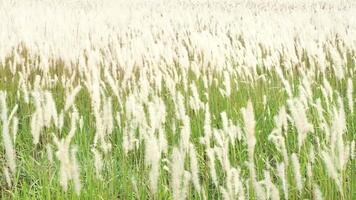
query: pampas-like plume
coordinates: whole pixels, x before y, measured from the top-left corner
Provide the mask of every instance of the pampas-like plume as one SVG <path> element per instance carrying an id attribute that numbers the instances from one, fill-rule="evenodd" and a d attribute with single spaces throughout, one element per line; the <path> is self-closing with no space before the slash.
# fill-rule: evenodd
<path id="1" fill-rule="evenodd" d="M 146 166 L 150 167 L 149 179 L 150 181 L 150 190 L 154 195 L 157 191 L 158 176 L 159 176 L 160 163 L 161 153 L 159 147 L 159 143 L 158 141 L 152 132 L 150 133 L 149 133 L 145 140 L 145 162 Z"/>
<path id="2" fill-rule="evenodd" d="M 343 137 L 347 129 L 346 122 L 346 117 L 342 100 L 340 96 L 338 98 L 339 109 L 335 108 L 334 106 L 333 113 L 333 120 L 331 129 L 330 144 L 330 150 L 331 154 L 330 155 L 334 161 L 337 161 L 336 164 L 337 169 L 343 171 L 349 159 L 349 152 L 348 145 L 345 144 Z"/>
<path id="3" fill-rule="evenodd" d="M 184 103 L 184 98 L 183 96 L 179 91 L 176 96 L 175 105 L 176 111 L 177 109 L 176 115 L 177 119 L 184 120 L 184 119 L 186 115 L 186 111 Z"/>
<path id="4" fill-rule="evenodd" d="M 193 83 L 190 85 L 191 93 L 192 91 L 192 95 L 189 99 L 189 104 L 192 109 L 197 112 L 199 110 L 204 107 L 204 105 L 202 101 L 200 99 L 198 91 L 195 83 Z"/>
<path id="5" fill-rule="evenodd" d="M 245 129 L 247 144 L 248 157 L 249 161 L 248 165 L 249 165 L 250 176 L 254 190 L 258 199 L 264 199 L 265 197 L 265 193 L 262 187 L 258 181 L 257 180 L 257 176 L 253 158 L 254 156 L 254 149 L 256 144 L 255 129 L 255 125 L 256 125 L 253 108 L 252 102 L 249 100 L 246 108 L 242 108 L 241 111 L 243 115 L 243 120 L 245 125 Z"/>
<path id="6" fill-rule="evenodd" d="M 15 150 L 13 146 L 9 131 L 9 121 L 7 111 L 8 113 L 6 102 L 6 93 L 2 92 L 0 92 L 0 107 L 1 111 L 2 131 L 2 135 L 3 141 L 5 148 L 6 158 L 7 164 L 12 174 L 14 174 L 16 170 L 16 163 L 15 159 L 16 157 Z"/>
<path id="7" fill-rule="evenodd" d="M 263 200 L 261 199 L 265 199 L 266 195 L 265 191 L 261 184 L 260 183 L 257 179 L 257 175 L 255 167 L 254 162 L 249 162 L 248 164 L 250 175 L 250 179 L 252 182 L 253 189 L 255 194 L 257 198 L 258 199 Z"/>
<path id="8" fill-rule="evenodd" d="M 74 189 L 77 195 L 81 194 L 80 193 L 81 188 L 80 175 L 79 165 L 76 158 L 77 149 L 76 148 L 72 148 L 71 152 L 70 157 L 72 164 L 71 171 L 71 175 L 74 185 Z"/>
<path id="9" fill-rule="evenodd" d="M 223 81 L 225 87 L 224 94 L 226 97 L 230 97 L 231 93 L 231 87 L 230 74 L 226 71 L 223 72 L 224 81 L 224 83 Z"/>
<path id="10" fill-rule="evenodd" d="M 62 130 L 64 123 L 64 114 L 63 109 L 58 116 L 58 123 L 57 121 L 58 125 L 58 129 L 61 130 Z"/>
<path id="11" fill-rule="evenodd" d="M 326 170 L 328 173 L 329 177 L 331 177 L 335 182 L 340 192 L 342 192 L 342 187 L 341 183 L 340 176 L 331 157 L 330 154 L 325 151 L 322 151 L 321 154 L 321 156 L 324 162 Z"/>
<path id="12" fill-rule="evenodd" d="M 281 129 L 274 129 L 270 135 L 268 136 L 268 140 L 271 140 L 274 144 L 279 152 L 282 153 L 284 161 L 285 164 L 288 165 L 288 154 L 287 149 L 285 143 L 285 138 L 282 136 Z"/>
<path id="13" fill-rule="evenodd" d="M 173 193 L 173 199 L 175 200 L 179 200 L 183 199 L 182 196 L 182 180 L 186 179 L 184 177 L 185 172 L 184 168 L 184 164 L 185 156 L 179 149 L 175 147 L 173 150 L 172 157 L 171 173 L 172 173 L 171 181 L 171 185 Z"/>
<path id="14" fill-rule="evenodd" d="M 12 120 L 12 128 L 13 142 L 15 146 L 17 133 L 18 131 L 18 127 L 19 121 L 17 117 L 13 117 Z"/>
<path id="15" fill-rule="evenodd" d="M 307 136 L 307 133 L 311 131 L 312 131 L 313 127 L 308 121 L 305 107 L 304 106 L 300 100 L 296 99 L 291 99 L 289 100 L 288 101 L 288 105 L 290 109 L 294 124 L 295 124 L 298 134 L 297 140 L 298 142 L 298 148 L 300 152 L 300 150 Z"/>
<path id="16" fill-rule="evenodd" d="M 46 128 L 50 127 L 52 120 L 58 129 L 59 128 L 62 127 L 61 126 L 59 118 L 61 116 L 58 116 L 54 100 L 51 93 L 47 91 L 43 92 L 37 91 L 33 91 L 32 95 L 34 99 L 35 109 L 36 109 L 34 113 L 32 115 L 30 124 L 31 128 L 31 133 L 33 137 L 33 142 L 36 146 L 39 143 L 40 137 L 41 132 L 43 128 L 48 127 Z"/>
<path id="17" fill-rule="evenodd" d="M 186 198 L 188 191 L 191 178 L 191 174 L 187 171 L 184 171 L 183 181 L 183 185 L 182 187 L 180 199 L 182 200 L 186 199 Z"/>
<path id="18" fill-rule="evenodd" d="M 321 191 L 318 185 L 316 184 L 314 184 L 313 187 L 313 195 L 315 200 L 323 200 L 322 192 Z"/>
<path id="19" fill-rule="evenodd" d="M 303 188 L 303 182 L 301 173 L 301 169 L 299 160 L 296 154 L 294 152 L 291 156 L 291 159 L 294 172 L 294 176 L 296 185 L 297 188 L 299 193 L 301 193 Z"/>
<path id="20" fill-rule="evenodd" d="M 208 159 L 208 164 L 210 171 L 210 175 L 212 180 L 216 187 L 217 185 L 218 187 L 218 180 L 215 167 L 215 157 L 214 150 L 212 148 L 208 147 L 207 149 L 206 147 L 206 151 L 205 149 Z"/>
<path id="21" fill-rule="evenodd" d="M 203 145 L 204 143 L 207 148 L 210 147 L 210 141 L 212 134 L 211 122 L 210 115 L 209 105 L 207 103 L 205 106 L 205 110 L 204 127 L 203 126 L 204 133 L 204 137 L 202 139 Z"/>
<path id="22" fill-rule="evenodd" d="M 166 121 L 166 107 L 164 102 L 160 97 L 156 96 L 155 95 L 152 99 L 152 101 L 148 103 L 148 113 L 150 122 L 150 126 L 153 131 L 155 131 L 159 129 Z"/>
<path id="23" fill-rule="evenodd" d="M 253 160 L 254 148 L 256 144 L 255 131 L 255 125 L 256 125 L 253 108 L 252 102 L 249 100 L 246 108 L 241 109 L 242 115 L 243 113 L 243 118 L 245 126 L 245 130 L 247 143 L 248 153 L 249 161 L 252 162 L 253 162 Z"/>
<path id="24" fill-rule="evenodd" d="M 201 190 L 201 189 L 199 177 L 199 169 L 198 162 L 197 158 L 196 151 L 193 144 L 190 144 L 189 155 L 190 160 L 190 164 L 192 180 L 195 189 L 199 194 Z"/>
<path id="25" fill-rule="evenodd" d="M 43 114 L 42 105 L 42 98 L 40 92 L 33 92 L 32 95 L 34 99 L 35 109 L 36 107 L 36 109 L 31 118 L 30 127 L 31 125 L 31 132 L 33 139 L 33 144 L 36 145 L 39 143 L 40 136 L 41 130 L 44 124 Z"/>
<path id="26" fill-rule="evenodd" d="M 3 169 L 3 171 L 7 185 L 9 186 L 7 187 L 12 187 L 12 184 L 10 172 L 9 173 L 8 167 L 5 166 Z"/>
<path id="27" fill-rule="evenodd" d="M 239 200 L 244 200 L 245 198 L 245 189 L 243 183 L 244 180 L 243 179 L 240 175 L 240 169 L 238 168 L 239 169 L 232 168 L 231 171 L 232 181 L 231 185 L 233 186 L 234 190 L 235 197 L 237 196 Z"/>
<path id="28" fill-rule="evenodd" d="M 280 179 L 281 179 L 283 192 L 284 192 L 284 198 L 287 200 L 288 200 L 288 187 L 287 182 L 286 171 L 285 164 L 282 162 L 277 165 L 277 173 Z"/>
<path id="29" fill-rule="evenodd" d="M 264 172 L 265 179 L 264 182 L 266 189 L 268 199 L 275 200 L 279 200 L 280 198 L 279 192 L 277 186 L 273 183 L 271 179 L 270 172 L 266 170 Z"/>
<path id="30" fill-rule="evenodd" d="M 347 84 L 347 92 L 348 106 L 351 113 L 353 113 L 354 108 L 353 107 L 353 83 L 351 78 L 349 78 Z"/>
<path id="31" fill-rule="evenodd" d="M 100 180 L 102 179 L 102 177 L 101 173 L 103 168 L 103 164 L 102 157 L 100 153 L 96 148 L 92 148 L 91 150 L 94 156 L 94 164 L 96 177 Z"/>
<path id="32" fill-rule="evenodd" d="M 350 157 L 351 159 L 355 159 L 355 153 L 356 155 L 355 148 L 355 140 L 353 140 L 350 144 Z"/>
<path id="33" fill-rule="evenodd" d="M 324 98 L 328 100 L 333 98 L 334 91 L 331 86 L 329 82 L 325 77 L 323 80 L 323 86 L 325 90 Z"/>
<path id="34" fill-rule="evenodd" d="M 243 183 L 243 181 L 240 176 L 240 169 L 232 168 L 234 167 L 228 167 L 230 168 L 225 168 L 226 176 L 225 183 L 226 181 L 226 188 L 225 188 L 221 186 L 220 189 L 224 199 L 233 199 L 244 200 L 245 198 L 245 193 Z"/>
<path id="35" fill-rule="evenodd" d="M 52 119 L 56 127 L 58 127 L 58 123 L 57 125 L 58 119 L 58 115 L 55 102 L 51 93 L 47 91 L 43 93 L 44 102 L 43 109 L 44 121 L 44 125 L 47 127 L 49 127 L 52 121 Z"/>
<path id="36" fill-rule="evenodd" d="M 79 116 L 77 111 L 73 108 L 74 110 L 71 117 L 71 127 L 67 137 L 59 140 L 55 134 L 53 140 L 56 145 L 58 150 L 57 149 L 56 155 L 58 159 L 60 162 L 60 184 L 62 187 L 64 191 L 66 191 L 68 187 L 68 181 L 73 180 L 76 193 L 79 194 L 80 192 L 81 184 L 80 186 L 79 173 L 79 167 L 76 158 L 75 153 L 76 155 L 76 149 L 72 149 L 70 152 L 70 145 L 71 141 L 74 136 L 76 129 L 77 123 Z"/>
<path id="37" fill-rule="evenodd" d="M 73 104 L 75 100 L 76 95 L 80 92 L 81 88 L 81 86 L 79 85 L 73 89 L 68 95 L 66 98 L 65 103 L 64 110 L 67 111 Z"/>
<path id="38" fill-rule="evenodd" d="M 189 144 L 190 138 L 191 133 L 190 120 L 189 116 L 184 116 L 183 121 L 183 126 L 181 130 L 180 144 L 182 149 L 186 152 L 189 148 Z"/>
<path id="39" fill-rule="evenodd" d="M 112 106 L 111 99 L 112 98 L 108 97 L 104 99 L 103 106 L 102 110 L 98 110 L 94 113 L 96 122 L 96 130 L 94 138 L 94 146 L 97 146 L 100 141 L 101 148 L 103 149 L 104 153 L 108 153 L 111 149 L 111 143 L 110 143 L 108 138 L 111 134 L 113 130 L 113 126 L 114 120 L 112 110 Z"/>
<path id="40" fill-rule="evenodd" d="M 285 79 L 283 72 L 280 66 L 278 65 L 275 67 L 277 74 L 281 80 L 284 86 L 284 88 L 290 98 L 291 96 L 292 98 L 293 94 L 290 83 L 289 84 L 288 80 Z"/>

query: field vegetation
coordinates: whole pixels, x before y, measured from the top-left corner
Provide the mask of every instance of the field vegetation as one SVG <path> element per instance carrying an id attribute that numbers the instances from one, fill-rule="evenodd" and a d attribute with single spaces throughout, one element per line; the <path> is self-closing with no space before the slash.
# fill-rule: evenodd
<path id="1" fill-rule="evenodd" d="M 102 0 L 86 1 L 34 0 L 22 1 L 0 0 L 0 199 L 240 199 L 334 199 L 349 200 L 356 199 L 356 166 L 355 153 L 356 125 L 355 91 L 356 77 L 356 4 L 350 0 L 325 1 L 254 0 L 250 1 L 216 0 L 120 1 Z"/>

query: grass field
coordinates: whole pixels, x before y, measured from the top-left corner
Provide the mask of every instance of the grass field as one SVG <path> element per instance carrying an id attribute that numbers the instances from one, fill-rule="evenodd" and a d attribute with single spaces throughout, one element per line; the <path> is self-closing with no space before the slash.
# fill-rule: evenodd
<path id="1" fill-rule="evenodd" d="M 356 4 L 350 0 L 325 1 L 254 0 L 192 1 L 187 0 L 129 1 L 95 0 L 59 1 L 35 0 L 23 1 L 0 0 L 0 151 L 0 199 L 247 199 L 334 199 L 349 200 L 356 199 L 356 177 L 355 142 L 356 136 L 355 91 L 356 77 Z"/>

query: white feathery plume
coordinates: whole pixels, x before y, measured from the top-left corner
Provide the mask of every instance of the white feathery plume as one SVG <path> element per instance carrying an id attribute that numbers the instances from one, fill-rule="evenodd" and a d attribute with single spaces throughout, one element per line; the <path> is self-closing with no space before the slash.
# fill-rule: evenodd
<path id="1" fill-rule="evenodd" d="M 281 106 L 279 110 L 277 115 L 274 118 L 275 123 L 278 129 L 279 128 L 285 130 L 287 130 L 288 122 L 288 117 L 289 117 L 286 111 L 286 110 L 285 106 Z M 283 132 L 286 133 L 286 131 Z"/>
<path id="2" fill-rule="evenodd" d="M 218 187 L 218 180 L 216 172 L 215 163 L 215 157 L 214 150 L 212 148 L 208 147 L 207 149 L 206 147 L 206 151 L 205 149 L 208 159 L 208 163 L 210 174 L 212 180 L 216 187 L 217 185 Z"/>
<path id="3" fill-rule="evenodd" d="M 184 162 L 185 158 L 184 153 L 182 153 L 179 149 L 175 147 L 173 150 L 172 156 L 171 167 L 171 171 L 172 175 L 171 180 L 171 185 L 173 194 L 173 198 L 174 200 L 178 200 L 183 199 L 182 196 L 182 180 L 184 180 L 185 173 L 184 166 Z"/>
<path id="4" fill-rule="evenodd" d="M 111 97 L 106 97 L 108 98 L 104 98 L 103 104 L 103 108 L 98 110 L 94 113 L 96 122 L 96 130 L 94 138 L 94 146 L 97 146 L 99 142 L 104 153 L 108 153 L 111 149 L 111 143 L 110 143 L 108 138 L 111 134 L 113 130 L 113 125 L 114 121 L 113 117 L 112 108 Z"/>
<path id="5" fill-rule="evenodd" d="M 157 191 L 157 186 L 159 174 L 160 164 L 161 152 L 159 148 L 159 143 L 153 133 L 151 132 L 152 133 L 148 133 L 148 135 L 145 140 L 145 162 L 146 166 L 150 167 L 149 179 L 150 189 L 154 195 Z"/>
<path id="6" fill-rule="evenodd" d="M 349 78 L 347 84 L 347 92 L 348 106 L 351 113 L 352 114 L 354 109 L 353 106 L 353 83 L 351 78 Z"/>
<path id="7" fill-rule="evenodd" d="M 184 116 L 183 121 L 183 127 L 181 129 L 180 146 L 185 152 L 189 149 L 190 138 L 191 132 L 190 122 L 190 118 L 188 116 Z"/>
<path id="8" fill-rule="evenodd" d="M 293 121 L 296 127 L 298 135 L 297 139 L 298 143 L 298 148 L 300 152 L 300 150 L 307 136 L 307 133 L 313 130 L 313 126 L 308 121 L 305 107 L 304 106 L 298 99 L 291 99 L 289 100 L 288 101 L 288 105 L 290 109 Z"/>
<path id="9" fill-rule="evenodd" d="M 71 168 L 71 178 L 73 181 L 74 185 L 74 189 L 77 195 L 81 194 L 80 193 L 81 187 L 80 176 L 80 172 L 79 165 L 76 158 L 77 149 L 76 148 L 72 148 L 71 152 L 71 156 L 70 157 L 72 165 Z"/>
<path id="10" fill-rule="evenodd" d="M 256 170 L 254 164 L 254 162 L 248 162 L 248 164 L 250 175 L 250 179 L 252 182 L 253 189 L 258 200 L 259 199 L 265 199 L 266 195 L 265 191 L 260 182 L 258 182 L 257 177 Z"/>
<path id="11" fill-rule="evenodd" d="M 201 191 L 201 189 L 199 177 L 199 167 L 197 158 L 196 151 L 193 144 L 190 144 L 189 154 L 190 162 L 191 173 L 192 181 L 195 189 L 199 194 Z"/>
<path id="12" fill-rule="evenodd" d="M 223 83 L 225 87 L 224 94 L 226 97 L 230 97 L 231 93 L 231 87 L 230 74 L 226 71 L 223 72 L 224 81 Z"/>
<path id="13" fill-rule="evenodd" d="M 18 104 L 16 104 L 13 108 L 9 115 L 8 120 L 9 122 L 12 121 L 15 116 L 15 112 L 16 113 L 18 108 Z"/>
<path id="14" fill-rule="evenodd" d="M 329 99 L 332 100 L 333 98 L 334 91 L 331 86 L 329 82 L 325 77 L 323 80 L 323 86 L 326 92 L 326 96 L 324 96 L 325 98 L 329 100 Z"/>
<path id="15" fill-rule="evenodd" d="M 16 138 L 18 130 L 18 127 L 19 121 L 17 117 L 13 117 L 12 120 L 12 129 L 13 143 L 15 146 L 16 142 Z"/>
<path id="16" fill-rule="evenodd" d="M 244 200 L 245 198 L 245 191 L 242 177 L 240 175 L 240 169 L 231 168 L 231 175 L 232 179 L 231 184 L 233 187 L 233 192 L 235 196 L 236 197 L 240 200 Z"/>
<path id="17" fill-rule="evenodd" d="M 347 130 L 346 113 L 345 115 L 344 105 L 342 100 L 340 96 L 338 96 L 338 105 L 339 103 L 338 118 L 337 122 L 339 128 L 337 128 L 338 133 L 337 134 L 337 139 L 338 165 L 337 165 L 339 170 L 344 170 L 345 167 L 349 159 L 349 153 L 348 146 L 349 145 L 345 144 L 343 137 Z"/>
<path id="18" fill-rule="evenodd" d="M 333 64 L 332 67 L 334 70 L 335 77 L 339 80 L 345 79 L 344 78 L 345 74 L 344 73 L 344 69 L 343 64 L 344 66 L 343 59 L 338 52 L 339 51 L 335 48 L 330 48 L 329 50 Z"/>
<path id="19" fill-rule="evenodd" d="M 113 110 L 112 103 L 112 99 L 110 97 L 106 97 L 103 106 L 102 116 L 103 114 L 103 121 L 105 124 L 106 136 L 110 135 L 112 133 L 114 125 Z"/>
<path id="20" fill-rule="evenodd" d="M 227 132 L 229 128 L 229 124 L 226 112 L 224 112 L 220 113 L 220 114 L 222 121 L 222 127 L 225 132 Z"/>
<path id="21" fill-rule="evenodd" d="M 279 192 L 277 186 L 273 183 L 271 179 L 270 172 L 267 170 L 265 170 L 264 173 L 265 178 L 264 181 L 265 186 L 267 195 L 267 198 L 273 200 L 279 200 L 280 198 Z"/>
<path id="22" fill-rule="evenodd" d="M 56 157 L 60 162 L 60 184 L 65 192 L 66 190 L 67 192 L 68 185 L 68 181 L 73 180 L 75 192 L 79 195 L 81 186 L 80 184 L 79 175 L 79 167 L 75 155 L 77 150 L 75 149 L 70 150 L 70 145 L 71 141 L 75 134 L 77 122 L 79 117 L 77 112 L 73 106 L 73 112 L 71 118 L 71 127 L 69 132 L 66 138 L 63 138 L 59 140 L 55 134 L 53 140 L 57 147 Z"/>
<path id="23" fill-rule="evenodd" d="M 318 185 L 316 184 L 314 184 L 313 187 L 313 196 L 315 200 L 323 200 L 323 196 L 321 191 Z"/>
<path id="24" fill-rule="evenodd" d="M 306 174 L 307 173 L 308 180 L 309 186 L 311 186 L 313 178 L 313 175 L 312 166 L 310 162 L 309 161 L 306 168 L 307 168 Z"/>
<path id="25" fill-rule="evenodd" d="M 148 103 L 148 112 L 150 124 L 151 129 L 154 131 L 158 130 L 166 121 L 166 107 L 164 101 L 159 97 L 158 96 L 154 96 L 153 98 L 152 96 L 152 101 Z"/>
<path id="26" fill-rule="evenodd" d="M 202 142 L 207 148 L 210 147 L 210 142 L 212 134 L 211 121 L 210 116 L 210 112 L 208 104 L 206 104 L 205 107 L 205 112 L 204 125 L 203 129 L 204 131 L 204 135 L 201 139 Z"/>
<path id="27" fill-rule="evenodd" d="M 21 86 L 20 86 L 22 90 L 23 94 L 24 101 L 27 105 L 29 102 L 29 98 L 30 100 L 29 95 L 29 94 L 26 84 L 22 82 Z"/>
<path id="28" fill-rule="evenodd" d="M 100 153 L 97 149 L 93 147 L 91 150 L 94 156 L 94 164 L 96 177 L 100 180 L 102 180 L 102 176 L 101 173 L 103 169 L 103 164 L 102 157 Z"/>
<path id="29" fill-rule="evenodd" d="M 16 170 L 16 155 L 15 150 L 13 146 L 9 131 L 9 122 L 8 117 L 7 115 L 8 111 L 6 103 L 6 93 L 2 92 L 0 92 L 0 107 L 1 111 L 2 131 L 2 135 L 3 141 L 5 148 L 5 152 L 7 164 L 9 168 L 11 173 L 14 174 Z"/>
<path id="30" fill-rule="evenodd" d="M 313 164 L 315 161 L 315 156 L 314 147 L 311 147 L 309 151 L 309 156 L 308 154 L 309 161 Z"/>
<path id="31" fill-rule="evenodd" d="M 64 123 L 64 114 L 63 109 L 58 116 L 58 123 L 57 121 L 58 125 L 58 129 L 61 130 L 62 130 Z"/>
<path id="32" fill-rule="evenodd" d="M 183 185 L 182 187 L 180 199 L 182 200 L 186 199 L 190 183 L 191 179 L 191 175 L 188 171 L 184 171 L 183 181 Z"/>
<path id="33" fill-rule="evenodd" d="M 325 151 L 322 151 L 321 154 L 321 158 L 323 159 L 325 166 L 327 172 L 330 178 L 332 178 L 335 182 L 340 192 L 342 192 L 342 187 L 341 183 L 340 176 L 334 163 L 331 157 L 330 158 L 330 154 Z"/>
<path id="34" fill-rule="evenodd" d="M 6 167 L 3 167 L 3 171 L 7 185 L 9 186 L 7 187 L 12 187 L 12 184 L 10 172 L 9 173 L 8 167 L 4 166 Z"/>
<path id="35" fill-rule="evenodd" d="M 288 165 L 288 154 L 287 149 L 285 143 L 285 138 L 282 136 L 281 129 L 274 129 L 270 135 L 268 136 L 268 140 L 271 140 L 274 144 L 279 152 L 282 153 L 283 159 L 287 167 Z"/>
<path id="36" fill-rule="evenodd" d="M 278 64 L 275 68 L 275 69 L 277 73 L 277 74 L 281 80 L 285 90 L 286 90 L 287 93 L 289 97 L 293 97 L 293 94 L 290 83 L 289 84 L 288 80 L 285 79 L 283 72 L 280 66 Z"/>
<path id="37" fill-rule="evenodd" d="M 184 103 L 184 98 L 180 92 L 178 92 L 176 98 L 175 102 L 175 106 L 177 111 L 176 115 L 177 117 L 177 119 L 184 120 L 184 119 L 186 115 L 186 111 Z"/>
<path id="38" fill-rule="evenodd" d="M 122 119 L 121 121 L 121 114 L 122 113 L 118 112 L 116 114 L 115 120 L 116 118 L 116 123 L 119 129 L 123 128 L 121 126 Z"/>
<path id="39" fill-rule="evenodd" d="M 104 68 L 104 71 L 105 81 L 107 81 L 111 88 L 115 96 L 119 99 L 120 99 L 119 91 L 120 91 L 115 82 L 115 80 L 111 75 L 108 69 L 109 68 Z"/>
<path id="40" fill-rule="evenodd" d="M 109 141 L 108 137 L 112 134 L 114 122 L 113 114 L 112 111 L 113 111 L 112 106 L 112 101 L 110 97 L 104 99 L 103 108 L 102 112 L 101 113 L 102 117 L 101 117 L 103 125 L 104 125 L 104 131 L 100 138 L 101 146 L 105 153 L 109 152 L 111 149 L 111 144 Z"/>
<path id="41" fill-rule="evenodd" d="M 34 99 L 35 107 L 36 109 L 31 118 L 30 127 L 31 125 L 31 132 L 33 139 L 33 144 L 36 145 L 39 143 L 40 136 L 42 127 L 43 127 L 44 123 L 43 115 L 42 100 L 42 96 L 40 92 L 32 92 L 32 95 Z"/>
<path id="42" fill-rule="evenodd" d="M 226 189 L 224 187 L 220 186 L 220 191 L 221 189 L 222 196 L 224 200 L 230 200 L 231 199 L 230 195 Z"/>
<path id="43" fill-rule="evenodd" d="M 301 173 L 301 169 L 299 160 L 296 154 L 294 152 L 291 156 L 291 159 L 294 173 L 294 177 L 296 185 L 297 188 L 299 193 L 301 193 L 303 188 L 303 182 Z"/>
<path id="44" fill-rule="evenodd" d="M 71 171 L 71 175 L 73 180 L 74 186 L 74 190 L 77 195 L 81 194 L 80 193 L 81 185 L 80 181 L 79 166 L 76 156 L 77 152 L 77 148 L 72 148 L 71 154 L 70 158 L 72 163 Z"/>
<path id="45" fill-rule="evenodd" d="M 168 149 L 168 141 L 167 141 L 165 132 L 163 128 L 161 128 L 163 127 L 159 128 L 158 133 L 158 145 L 160 152 L 165 153 L 167 153 Z"/>
<path id="46" fill-rule="evenodd" d="M 281 179 L 283 192 L 284 192 L 284 198 L 287 200 L 288 200 L 288 186 L 287 184 L 288 180 L 287 182 L 286 171 L 285 165 L 282 161 L 281 163 L 277 164 L 277 173 L 280 179 Z"/>
<path id="47" fill-rule="evenodd" d="M 58 119 L 58 115 L 56 105 L 52 95 L 53 94 L 47 91 L 44 94 L 45 105 L 44 106 L 44 123 L 46 127 L 49 127 L 53 119 L 53 121 L 56 127 L 58 127 L 58 123 L 57 125 Z"/>
<path id="48" fill-rule="evenodd" d="M 351 159 L 355 159 L 355 153 L 356 155 L 355 148 L 355 140 L 352 140 L 350 143 L 350 157 Z"/>
<path id="49" fill-rule="evenodd" d="M 257 176 L 253 158 L 254 158 L 254 150 L 256 143 L 255 130 L 255 126 L 256 124 L 254 115 L 253 106 L 251 100 L 249 100 L 246 108 L 242 108 L 241 110 L 245 127 L 245 131 L 247 143 L 248 158 L 249 160 L 248 164 L 250 173 L 250 176 L 254 190 L 258 199 L 264 199 L 265 195 L 265 194 L 264 190 L 260 184 L 257 180 Z"/>
<path id="50" fill-rule="evenodd" d="M 243 115 L 243 117 L 245 128 L 246 138 L 247 142 L 248 152 L 249 161 L 252 162 L 253 162 L 253 158 L 255 143 L 256 145 L 255 130 L 255 123 L 256 125 L 254 114 L 252 102 L 249 100 L 246 108 L 242 108 L 241 111 Z"/>
<path id="51" fill-rule="evenodd" d="M 192 96 L 190 96 L 189 100 L 189 104 L 192 109 L 197 112 L 199 110 L 204 107 L 204 105 L 202 101 L 200 99 L 198 91 L 195 83 L 193 83 L 190 85 L 191 93 L 192 91 Z"/>
<path id="52" fill-rule="evenodd" d="M 79 120 L 79 126 L 80 130 L 83 130 L 84 124 L 84 120 L 82 115 Z"/>

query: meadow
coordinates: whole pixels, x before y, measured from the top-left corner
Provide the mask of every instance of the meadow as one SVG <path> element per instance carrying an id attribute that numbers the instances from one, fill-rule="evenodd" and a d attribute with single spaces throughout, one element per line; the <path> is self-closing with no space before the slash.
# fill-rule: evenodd
<path id="1" fill-rule="evenodd" d="M 98 0 L 89 1 L 83 0 L 0 0 L 0 199 L 223 199 L 227 200 L 260 199 L 332 199 L 349 200 L 356 199 L 356 112 L 355 108 L 356 88 L 356 2 L 349 0 L 302 0 L 298 1 L 284 0 L 221 0 L 134 0 L 130 1 Z"/>

